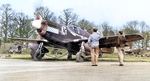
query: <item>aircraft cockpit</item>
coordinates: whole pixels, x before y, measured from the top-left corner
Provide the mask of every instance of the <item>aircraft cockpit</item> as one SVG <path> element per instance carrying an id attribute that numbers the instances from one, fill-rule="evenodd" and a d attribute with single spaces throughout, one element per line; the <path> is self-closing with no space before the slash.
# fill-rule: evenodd
<path id="1" fill-rule="evenodd" d="M 68 27 L 70 28 L 69 29 L 76 33 L 81 34 L 79 35 L 84 35 L 85 33 L 85 31 L 80 28 L 73 25 L 72 25 Z"/>

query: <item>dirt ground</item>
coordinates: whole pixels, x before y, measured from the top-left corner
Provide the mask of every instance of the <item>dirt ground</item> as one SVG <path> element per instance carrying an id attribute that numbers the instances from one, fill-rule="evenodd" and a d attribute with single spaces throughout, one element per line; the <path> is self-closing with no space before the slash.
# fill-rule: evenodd
<path id="1" fill-rule="evenodd" d="M 15 59 L 0 59 L 0 81 L 150 81 L 150 63 L 148 62 L 126 62 L 125 61 L 124 66 L 118 66 L 119 64 L 119 62 L 100 62 L 99 60 L 99 65 L 97 66 L 91 66 L 91 62 L 90 61 L 86 62 L 80 62 L 80 63 L 73 61 L 52 61 L 48 60 L 38 61 L 29 60 Z"/>

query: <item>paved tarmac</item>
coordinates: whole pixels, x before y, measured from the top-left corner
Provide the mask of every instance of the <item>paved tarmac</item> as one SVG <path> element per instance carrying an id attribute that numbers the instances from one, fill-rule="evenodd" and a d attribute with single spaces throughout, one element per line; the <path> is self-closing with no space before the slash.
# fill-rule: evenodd
<path id="1" fill-rule="evenodd" d="M 148 62 L 125 62 L 125 66 L 118 66 L 119 64 L 119 62 L 100 62 L 99 60 L 99 65 L 97 66 L 91 66 L 91 62 L 90 61 L 86 62 L 82 62 L 80 63 L 73 61 L 53 61 L 49 60 L 39 61 L 28 60 L 16 59 L 0 59 L 0 81 L 150 81 L 150 63 Z"/>

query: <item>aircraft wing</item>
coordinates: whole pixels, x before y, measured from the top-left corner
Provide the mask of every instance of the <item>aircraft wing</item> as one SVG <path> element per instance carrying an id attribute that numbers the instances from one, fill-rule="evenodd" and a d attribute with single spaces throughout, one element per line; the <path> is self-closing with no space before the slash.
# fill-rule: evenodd
<path id="1" fill-rule="evenodd" d="M 110 36 L 106 37 L 103 37 L 99 39 L 99 46 L 100 48 L 104 47 L 108 47 L 111 46 L 112 47 L 117 45 L 118 43 L 118 38 L 120 37 L 116 36 Z"/>
<path id="2" fill-rule="evenodd" d="M 124 44 L 128 42 L 133 42 L 138 40 L 145 39 L 140 35 L 132 34 L 130 35 L 126 35 L 122 36 L 124 35 L 115 36 L 101 37 L 103 38 L 99 39 L 99 46 L 100 48 L 107 47 L 114 47 L 119 45 Z"/>
<path id="3" fill-rule="evenodd" d="M 126 41 L 129 42 L 133 42 L 138 40 L 145 39 L 140 35 L 133 34 L 131 35 L 125 35 Z"/>
<path id="4" fill-rule="evenodd" d="M 17 41 L 27 42 L 32 43 L 45 42 L 49 42 L 45 39 L 33 39 L 21 38 L 7 38 L 9 39 Z"/>

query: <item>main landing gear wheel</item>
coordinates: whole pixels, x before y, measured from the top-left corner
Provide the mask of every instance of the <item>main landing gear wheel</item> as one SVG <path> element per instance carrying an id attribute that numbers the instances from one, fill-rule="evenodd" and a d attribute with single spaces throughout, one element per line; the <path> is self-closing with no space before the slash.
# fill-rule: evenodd
<path id="1" fill-rule="evenodd" d="M 38 48 L 33 56 L 33 59 L 36 61 L 40 61 L 44 55 L 43 53 L 42 55 L 41 49 L 42 51 L 43 42 L 41 42 Z"/>
<path id="2" fill-rule="evenodd" d="M 76 57 L 76 61 L 79 62 L 83 62 L 84 60 L 84 59 L 81 55 L 82 52 L 77 52 Z"/>

